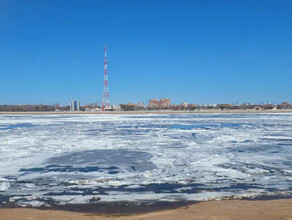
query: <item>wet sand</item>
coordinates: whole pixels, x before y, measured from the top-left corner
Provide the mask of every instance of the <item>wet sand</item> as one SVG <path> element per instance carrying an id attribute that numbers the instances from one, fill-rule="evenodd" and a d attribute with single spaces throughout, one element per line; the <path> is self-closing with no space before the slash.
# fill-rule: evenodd
<path id="1" fill-rule="evenodd" d="M 292 220 L 292 199 L 281 199 L 277 200 L 234 200 L 212 201 L 203 202 L 174 209 L 168 210 L 151 212 L 140 214 L 100 214 L 84 213 L 55 210 L 43 210 L 27 208 L 0 209 L 0 219 L 10 220 L 19 219 L 28 219 L 32 220 L 37 219 L 54 219 L 58 220 L 65 219 L 75 220 L 80 219 L 101 219 L 136 220 L 134 219 L 143 220 L 171 220 L 206 219 L 222 220 L 233 219 L 288 219 Z"/>

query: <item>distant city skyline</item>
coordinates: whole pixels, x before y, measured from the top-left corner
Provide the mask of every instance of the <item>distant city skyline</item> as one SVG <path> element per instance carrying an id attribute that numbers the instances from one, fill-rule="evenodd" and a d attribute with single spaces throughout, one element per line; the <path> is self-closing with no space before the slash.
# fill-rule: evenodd
<path id="1" fill-rule="evenodd" d="M 151 98 L 167 97 L 174 103 L 179 104 L 183 102 L 201 104 L 236 103 L 262 103 L 266 102 L 279 103 L 283 101 L 292 102 L 292 38 L 292 2 L 287 0 L 271 1 L 250 0 L 228 1 L 172 1 L 117 1 L 69 1 L 37 1 L 3 0 L 0 6 L 0 104 L 54 104 L 69 105 L 71 100 L 78 100 L 82 104 L 102 101 L 103 93 L 104 61 L 104 45 L 107 44 L 108 56 L 108 73 L 110 97 L 110 104 L 147 102 Z"/>

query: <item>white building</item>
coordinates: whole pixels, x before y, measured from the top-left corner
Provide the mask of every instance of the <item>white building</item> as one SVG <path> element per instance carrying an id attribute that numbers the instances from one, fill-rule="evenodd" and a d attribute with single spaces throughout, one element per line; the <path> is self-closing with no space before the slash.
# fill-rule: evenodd
<path id="1" fill-rule="evenodd" d="M 71 101 L 70 104 L 70 111 L 80 111 L 80 102 L 78 101 Z"/>
<path id="2" fill-rule="evenodd" d="M 119 105 L 112 105 L 113 112 L 114 111 L 121 111 L 121 106 Z"/>

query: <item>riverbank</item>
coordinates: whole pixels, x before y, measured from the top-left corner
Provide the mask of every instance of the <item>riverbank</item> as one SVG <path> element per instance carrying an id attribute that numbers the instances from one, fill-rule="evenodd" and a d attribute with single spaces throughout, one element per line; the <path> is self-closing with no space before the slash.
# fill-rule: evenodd
<path id="1" fill-rule="evenodd" d="M 225 113 L 240 114 L 269 113 L 292 113 L 292 109 L 277 109 L 275 110 L 208 110 L 186 111 L 78 111 L 80 112 L 74 111 L 63 111 L 41 112 L 0 112 L 0 115 L 60 115 L 64 114 L 68 115 L 77 114 L 91 114 L 89 115 L 96 114 L 204 114 Z"/>
<path id="2" fill-rule="evenodd" d="M 124 220 L 133 220 L 137 219 L 142 220 L 174 220 L 179 219 L 183 220 L 194 219 L 256 219 L 292 219 L 292 199 L 281 199 L 277 200 L 230 200 L 212 201 L 202 202 L 174 209 L 137 214 L 98 214 L 73 212 L 58 210 L 45 210 L 26 208 L 0 209 L 0 219 L 18 220 L 31 219 L 29 220 L 40 219 L 54 219 L 58 220 L 65 219 L 75 220 L 80 219 L 88 220 L 97 219 L 103 219 L 111 220 L 115 219 Z"/>

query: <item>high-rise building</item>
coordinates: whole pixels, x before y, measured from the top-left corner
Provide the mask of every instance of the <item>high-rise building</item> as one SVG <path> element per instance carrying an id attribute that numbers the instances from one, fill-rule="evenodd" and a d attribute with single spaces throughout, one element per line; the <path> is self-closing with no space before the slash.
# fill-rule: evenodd
<path id="1" fill-rule="evenodd" d="M 159 108 L 159 102 L 157 98 L 153 98 L 149 100 L 149 107 L 154 108 Z"/>
<path id="2" fill-rule="evenodd" d="M 80 102 L 78 101 L 71 101 L 70 104 L 70 111 L 80 111 Z"/>
<path id="3" fill-rule="evenodd" d="M 171 104 L 171 103 L 169 98 L 162 98 L 160 101 L 160 107 L 163 108 L 169 108 Z"/>
<path id="4" fill-rule="evenodd" d="M 170 99 L 166 98 L 159 99 L 161 100 L 159 102 L 157 98 L 153 98 L 149 100 L 149 107 L 152 108 L 170 108 L 171 104 Z"/>

